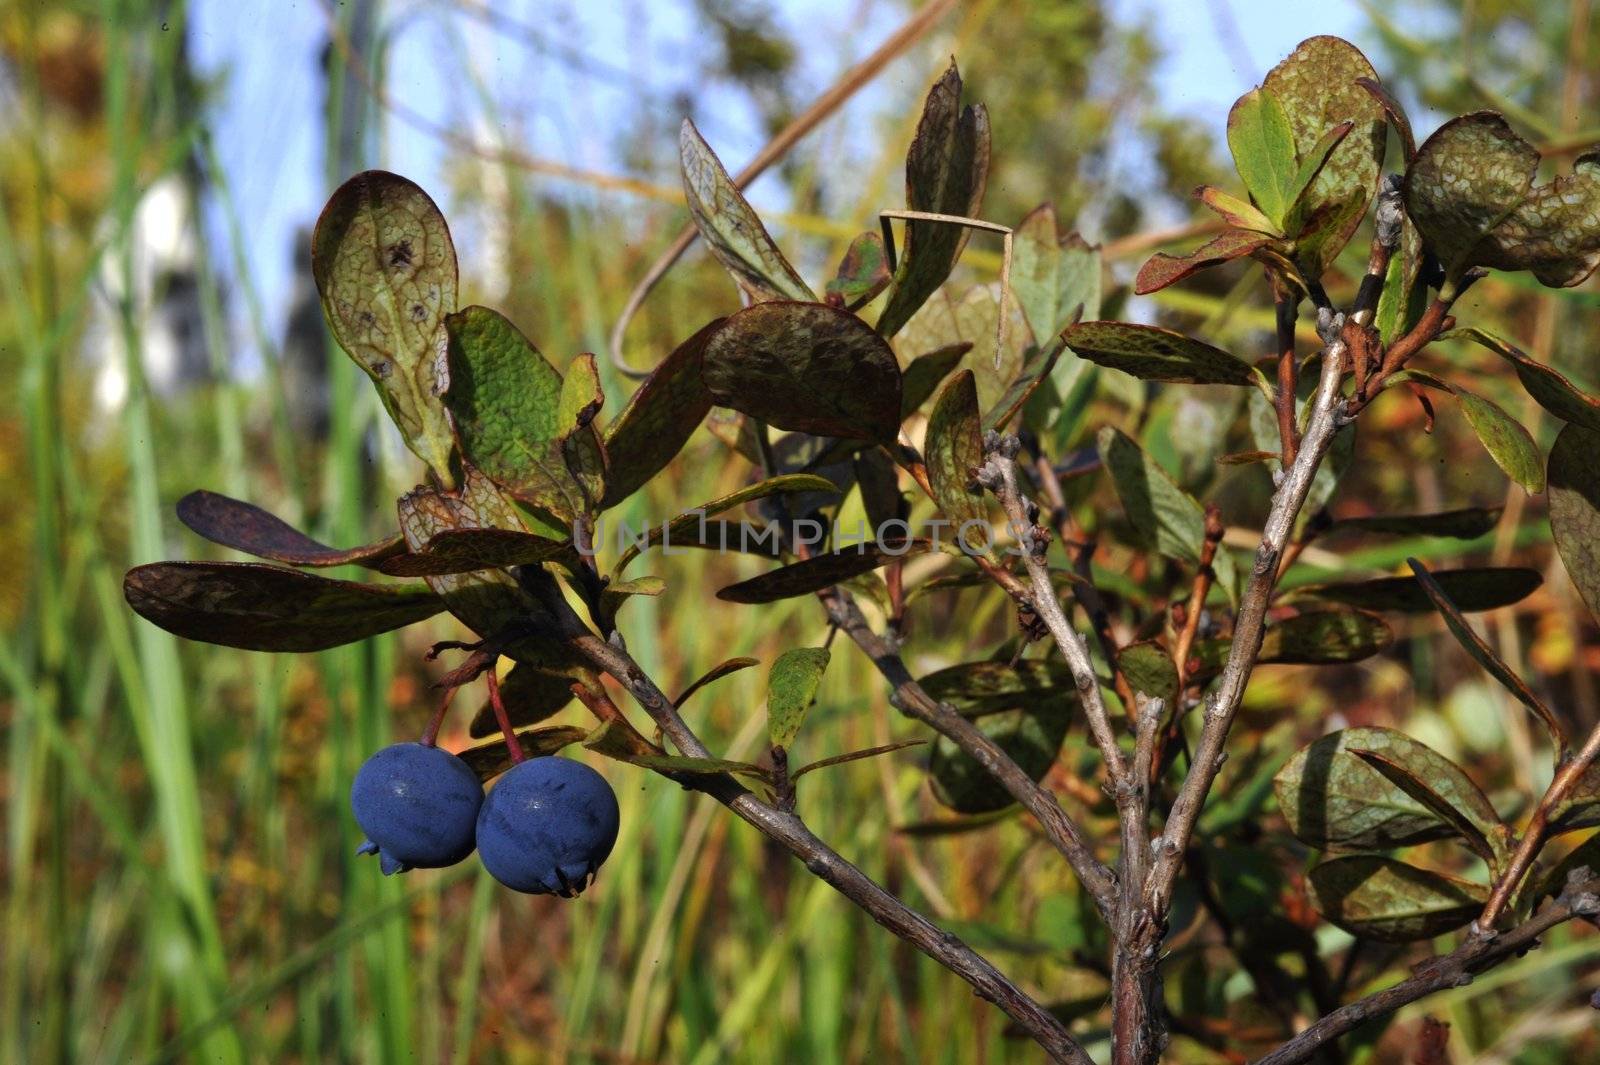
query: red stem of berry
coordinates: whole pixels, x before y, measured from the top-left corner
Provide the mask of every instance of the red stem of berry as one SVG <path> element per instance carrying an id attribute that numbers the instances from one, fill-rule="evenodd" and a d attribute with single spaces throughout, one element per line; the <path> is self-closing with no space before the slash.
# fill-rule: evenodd
<path id="1" fill-rule="evenodd" d="M 498 677 L 492 665 L 485 673 L 485 677 L 492 709 L 506 741 L 510 758 L 513 765 L 521 763 L 525 760 L 525 754 L 509 720 L 508 713 L 502 700 Z"/>
<path id="2" fill-rule="evenodd" d="M 445 717 L 457 690 L 457 686 L 450 686 L 445 689 L 442 700 L 432 716 L 420 740 L 422 745 L 430 747 L 436 746 L 438 735 Z"/>

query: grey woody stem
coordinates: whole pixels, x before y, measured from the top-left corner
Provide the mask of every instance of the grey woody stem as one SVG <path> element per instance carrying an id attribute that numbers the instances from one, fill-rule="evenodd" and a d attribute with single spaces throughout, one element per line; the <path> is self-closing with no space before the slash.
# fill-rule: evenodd
<path id="1" fill-rule="evenodd" d="M 1344 341 L 1337 339 L 1325 346 L 1320 381 L 1295 463 L 1285 468 L 1273 500 L 1249 579 L 1236 617 L 1230 653 L 1215 691 L 1206 704 L 1203 727 L 1188 772 L 1168 816 L 1163 834 L 1153 842 L 1154 858 L 1145 896 L 1155 914 L 1166 914 L 1184 854 L 1204 802 L 1225 758 L 1225 744 L 1261 646 L 1267 609 L 1278 572 L 1278 565 L 1317 471 L 1341 423 L 1340 408 Z"/>
<path id="2" fill-rule="evenodd" d="M 1057 1062 L 1092 1065 L 1092 1060 L 1059 1020 L 962 941 L 910 908 L 811 832 L 798 815 L 768 805 L 726 774 L 697 776 L 693 786 L 724 804 L 735 814 L 797 857 L 811 873 L 830 885 L 891 932 L 966 981 L 979 996 L 997 1005 Z M 692 757 L 707 758 L 712 754 L 683 719 L 673 703 L 624 650 L 590 632 L 558 593 L 543 596 L 567 642 L 597 669 L 615 679 L 634 697 L 682 754 Z"/>
<path id="3" fill-rule="evenodd" d="M 1258 1061 L 1255 1065 L 1295 1065 L 1309 1060 L 1332 1041 L 1373 1019 L 1383 1017 L 1435 992 L 1470 983 L 1476 974 L 1538 945 L 1539 937 L 1559 924 L 1577 917 L 1593 918 L 1600 910 L 1600 881 L 1586 870 L 1579 870 L 1569 882 L 1558 900 L 1525 923 L 1499 936 L 1472 936 L 1452 953 L 1434 958 L 1417 967 L 1410 978 L 1331 1012 Z"/>
<path id="4" fill-rule="evenodd" d="M 837 588 L 821 595 L 831 621 L 868 656 L 891 686 L 890 702 L 900 711 L 945 736 L 982 765 L 1039 823 L 1046 837 L 1068 861 L 1094 899 L 1101 914 L 1110 923 L 1116 898 L 1116 880 L 1110 870 L 1095 857 L 1093 850 L 1077 823 L 1066 813 L 1053 793 L 1032 779 L 1012 759 L 969 720 L 927 694 L 915 680 L 893 645 L 873 630 L 849 593 Z"/>

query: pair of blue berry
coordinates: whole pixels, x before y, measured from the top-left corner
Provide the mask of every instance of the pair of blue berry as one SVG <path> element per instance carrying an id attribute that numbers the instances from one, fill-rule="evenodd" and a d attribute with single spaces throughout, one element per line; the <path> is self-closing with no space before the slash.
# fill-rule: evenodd
<path id="1" fill-rule="evenodd" d="M 613 791 L 601 775 L 584 764 L 560 757 L 538 757 L 515 764 L 486 793 L 473 770 L 453 754 L 423 743 L 399 743 L 377 752 L 361 767 L 352 786 L 351 801 L 356 820 L 368 837 L 359 853 L 376 853 L 384 874 L 453 865 L 477 849 L 486 868 L 501 883 L 522 893 L 572 896 L 582 891 L 611 851 L 619 829 L 619 810 Z"/>

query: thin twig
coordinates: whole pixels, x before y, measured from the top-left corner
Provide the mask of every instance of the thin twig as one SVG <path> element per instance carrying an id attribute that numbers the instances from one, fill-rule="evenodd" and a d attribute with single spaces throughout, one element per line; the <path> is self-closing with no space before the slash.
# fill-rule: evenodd
<path id="1" fill-rule="evenodd" d="M 1535 917 L 1507 933 L 1496 936 L 1473 935 L 1455 952 L 1426 961 L 1407 980 L 1333 1011 L 1260 1060 L 1255 1065 L 1295 1065 L 1308 1060 L 1331 1041 L 1373 1019 L 1386 1016 L 1415 1001 L 1436 992 L 1470 983 L 1478 973 L 1536 946 L 1541 935 L 1570 919 L 1600 914 L 1600 880 L 1586 872 L 1570 881 L 1559 899 Z"/>

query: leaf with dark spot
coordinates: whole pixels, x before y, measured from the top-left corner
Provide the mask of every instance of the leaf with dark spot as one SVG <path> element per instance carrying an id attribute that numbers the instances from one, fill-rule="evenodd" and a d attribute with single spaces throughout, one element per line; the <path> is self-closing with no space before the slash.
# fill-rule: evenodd
<path id="1" fill-rule="evenodd" d="M 903 373 L 902 404 L 902 421 L 918 410 L 935 391 L 948 374 L 959 365 L 962 359 L 973 346 L 971 341 L 963 341 L 933 350 L 911 360 Z"/>
<path id="2" fill-rule="evenodd" d="M 605 399 L 594 354 L 584 353 L 574 358 L 563 379 L 558 401 L 556 444 L 572 479 L 580 488 L 585 502 L 584 513 L 594 513 L 604 497 L 608 463 L 606 453 L 594 425 L 594 420 Z"/>
<path id="3" fill-rule="evenodd" d="M 1561 373 L 1536 361 L 1507 341 L 1485 329 L 1471 327 L 1452 331 L 1450 335 L 1468 338 L 1498 354 L 1511 363 L 1524 388 L 1543 408 L 1563 421 L 1600 433 L 1600 399 L 1579 388 Z"/>
<path id="4" fill-rule="evenodd" d="M 409 448 L 431 468 L 444 484 L 452 483 L 450 464 L 452 441 L 449 420 L 439 398 L 448 383 L 443 319 L 456 308 L 458 263 L 447 225 L 436 205 L 420 187 L 401 176 L 381 171 L 366 171 L 351 178 L 336 190 L 319 217 L 313 238 L 312 267 L 328 324 L 335 338 L 371 378 Z"/>
<path id="5" fill-rule="evenodd" d="M 1460 610 L 1470 612 L 1488 610 L 1511 605 L 1527 597 L 1542 584 L 1542 576 L 1535 570 L 1515 567 L 1483 567 L 1433 571 L 1433 578 Z M 1307 585 L 1295 590 L 1295 594 L 1373 610 L 1425 614 L 1433 609 L 1433 603 L 1414 577 L 1391 577 L 1368 580 Z"/>
<path id="6" fill-rule="evenodd" d="M 177 503 L 176 512 L 183 524 L 209 541 L 262 558 L 298 566 L 325 567 L 353 564 L 380 569 L 380 563 L 405 553 L 404 542 L 398 533 L 382 540 L 358 547 L 342 549 L 327 546 L 297 530 L 270 513 L 254 505 L 219 494 L 201 490 L 189 493 Z"/>
<path id="7" fill-rule="evenodd" d="M 1389 123 L 1399 136 L 1405 160 L 1408 166 L 1416 155 L 1417 147 L 1413 131 L 1408 117 L 1399 101 L 1374 77 L 1362 77 L 1356 79 L 1357 84 L 1371 95 L 1383 110 Z"/>
<path id="8" fill-rule="evenodd" d="M 420 621 L 439 613 L 446 605 L 438 595 L 419 587 L 401 587 L 334 580 L 276 566 L 253 563 L 166 562 L 134 567 L 124 578 L 124 597 L 136 613 L 167 631 L 187 639 L 250 650 L 308 652 L 344 645 Z"/>
<path id="9" fill-rule="evenodd" d="M 1458 836 L 1456 826 L 1384 776 L 1355 751 L 1373 752 L 1406 768 L 1410 775 L 1427 782 L 1432 791 L 1488 833 L 1500 819 L 1477 785 L 1453 762 L 1421 743 L 1393 729 L 1374 727 L 1349 728 L 1323 737 L 1296 753 L 1273 778 L 1278 804 L 1292 834 L 1317 849 L 1383 850 Z"/>
<path id="10" fill-rule="evenodd" d="M 963 370 L 947 382 L 938 396 L 929 419 L 924 446 L 928 477 L 933 497 L 941 513 L 955 523 L 958 531 L 967 521 L 987 525 L 984 492 L 974 481 L 974 472 L 984 461 L 981 423 L 974 377 L 970 370 Z"/>
<path id="11" fill-rule="evenodd" d="M 516 663 L 500 682 L 501 699 L 514 729 L 543 722 L 564 708 L 573 698 L 574 677 L 545 671 L 529 665 Z M 469 726 L 469 736 L 478 738 L 495 733 L 499 726 L 491 704 L 486 702 L 475 714 Z M 580 729 L 580 740 L 587 732 Z"/>
<path id="12" fill-rule="evenodd" d="M 1509 829 L 1497 818 L 1480 824 L 1466 809 L 1459 808 L 1437 792 L 1429 782 L 1417 775 L 1412 766 L 1386 752 L 1347 747 L 1348 751 L 1376 770 L 1389 782 L 1426 807 L 1442 820 L 1451 825 L 1468 846 L 1496 871 L 1507 856 Z"/>
<path id="13" fill-rule="evenodd" d="M 1055 760 L 1072 718 L 1069 709 L 1056 700 L 1027 709 L 1012 709 L 986 715 L 977 722 L 978 728 L 1010 757 L 1027 776 L 1036 781 L 1043 777 Z M 983 814 L 1003 809 L 1015 803 L 1010 794 L 978 761 L 941 735 L 936 741 L 929 761 L 929 780 L 934 798 L 951 810 L 965 814 Z"/>
<path id="14" fill-rule="evenodd" d="M 1472 540 L 1487 534 L 1495 528 L 1499 521 L 1503 508 L 1478 508 L 1474 507 L 1430 514 L 1375 515 L 1335 519 L 1327 528 L 1327 534 L 1342 530 L 1350 530 L 1391 535 L 1445 537 L 1464 540 Z"/>
<path id="15" fill-rule="evenodd" d="M 1117 667 L 1133 690 L 1148 697 L 1163 699 L 1167 715 L 1176 713 L 1179 690 L 1178 669 L 1172 658 L 1160 644 L 1153 641 L 1139 641 L 1121 648 L 1117 655 Z"/>
<path id="16" fill-rule="evenodd" d="M 1415 575 L 1419 585 L 1443 619 L 1447 628 L 1466 651 L 1543 723 L 1550 734 L 1556 750 L 1558 763 L 1566 758 L 1568 739 L 1565 728 L 1551 710 L 1470 625 L 1459 609 L 1429 571 L 1418 560 L 1411 558 L 1406 560 Z"/>
<path id="17" fill-rule="evenodd" d="M 1337 665 L 1364 660 L 1386 649 L 1393 641 L 1392 629 L 1377 615 L 1357 610 L 1322 610 L 1303 613 L 1271 623 L 1266 629 L 1256 659 L 1257 664 Z M 1199 640 L 1192 649 L 1190 657 L 1198 662 L 1196 679 L 1206 679 L 1219 673 L 1229 657 L 1232 641 L 1227 637 Z"/>
<path id="18" fill-rule="evenodd" d="M 552 756 L 569 745 L 582 742 L 590 732 L 586 728 L 574 726 L 552 726 L 527 730 L 517 734 L 522 752 L 529 758 Z M 511 768 L 512 763 L 506 741 L 500 740 L 465 749 L 457 754 L 476 774 L 481 781 L 486 782 Z"/>
<path id="19" fill-rule="evenodd" d="M 1076 703 L 1077 689 L 1070 671 L 1064 662 L 1035 659 L 1022 659 L 1016 662 L 988 660 L 963 663 L 938 670 L 919 678 L 918 683 L 929 696 L 952 707 L 965 716 L 977 717 L 1006 710 L 1033 707 L 1043 704 Z"/>
<path id="20" fill-rule="evenodd" d="M 717 592 L 718 598 L 730 602 L 750 604 L 766 603 L 817 592 L 882 566 L 895 559 L 929 550 L 926 541 L 903 540 L 892 544 L 871 543 L 847 547 L 787 565 L 752 578 L 723 588 Z"/>
<path id="21" fill-rule="evenodd" d="M 875 231 L 867 231 L 860 234 L 851 242 L 832 280 L 827 283 L 825 292 L 827 302 L 853 312 L 865 305 L 887 288 L 892 279 L 886 248 L 881 235 Z"/>
<path id="22" fill-rule="evenodd" d="M 1128 519 L 1141 544 L 1169 558 L 1198 565 L 1205 534 L 1205 511 L 1151 458 L 1132 439 L 1110 425 L 1102 429 L 1097 438 L 1099 454 Z M 1231 600 L 1237 595 L 1237 574 L 1230 555 L 1225 550 L 1217 552 L 1213 564 L 1219 585 Z"/>
<path id="23" fill-rule="evenodd" d="M 815 300 L 813 293 L 778 249 L 763 224 L 691 121 L 686 118 L 681 125 L 679 143 L 682 180 L 686 198 L 694 222 L 710 249 L 752 301 L 777 300 Z"/>
<path id="24" fill-rule="evenodd" d="M 988 174 L 990 135 L 988 115 L 982 104 L 961 108 L 962 81 L 954 62 L 929 92 L 906 161 L 906 201 L 909 210 L 976 218 L 981 207 Z M 969 235 L 963 226 L 925 221 L 907 221 L 892 292 L 877 324 L 878 333 L 891 338 L 947 279 Z"/>
<path id="25" fill-rule="evenodd" d="M 1543 285 L 1566 288 L 1583 282 L 1600 263 L 1600 154 L 1592 152 L 1577 156 L 1572 173 L 1534 186 L 1541 155 L 1496 112 L 1479 111 L 1446 122 L 1423 143 L 1405 177 L 1406 210 L 1444 266 L 1447 278 L 1457 280 L 1471 267 L 1482 266 L 1509 271 L 1530 270 Z"/>
<path id="26" fill-rule="evenodd" d="M 571 474 L 559 443 L 566 428 L 561 417 L 562 377 L 510 321 L 492 309 L 476 306 L 448 316 L 450 387 L 446 397 L 465 459 L 490 479 L 517 498 L 569 521 L 587 511 L 584 489 Z"/>
<path id="27" fill-rule="evenodd" d="M 1596 618 L 1600 618 L 1600 434 L 1570 423 L 1558 436 L 1550 454 L 1548 466 L 1550 520 L 1554 541 L 1570 579 Z"/>
<path id="28" fill-rule="evenodd" d="M 716 402 L 781 428 L 820 435 L 889 442 L 895 438 L 900 420 L 902 386 L 900 368 L 888 344 L 854 314 L 817 303 L 771 302 L 753 305 L 729 317 L 710 337 L 704 355 L 704 381 Z"/>
<path id="29" fill-rule="evenodd" d="M 830 652 L 825 648 L 801 647 L 784 652 L 775 662 L 769 674 L 767 696 L 768 735 L 771 746 L 786 748 L 792 745 L 809 710 L 831 658 Z"/>
<path id="30" fill-rule="evenodd" d="M 1238 229 L 1227 229 L 1192 252 L 1180 257 L 1161 252 L 1156 253 L 1141 267 L 1134 283 L 1134 292 L 1141 295 L 1153 293 L 1185 279 L 1200 271 L 1248 256 L 1276 242 L 1276 238 L 1263 233 Z"/>
<path id="31" fill-rule="evenodd" d="M 610 463 L 602 509 L 613 507 L 630 496 L 663 469 L 677 455 L 710 410 L 714 402 L 702 379 L 702 359 L 707 341 L 724 319 L 716 319 L 679 345 L 637 389 L 628 404 L 604 432 L 604 445 Z"/>
<path id="32" fill-rule="evenodd" d="M 419 551 L 399 555 L 384 562 L 377 568 L 391 576 L 424 577 L 466 573 L 481 570 L 536 564 L 552 559 L 571 548 L 570 542 L 555 540 L 519 530 L 498 528 L 444 529 L 428 540 Z"/>
<path id="33" fill-rule="evenodd" d="M 1251 365 L 1231 354 L 1177 332 L 1159 327 L 1117 322 L 1080 322 L 1065 330 L 1063 337 L 1068 347 L 1081 357 L 1097 364 L 1122 371 L 1142 380 L 1176 383 L 1222 384 L 1252 386 L 1257 385 L 1258 373 Z"/>
<path id="34" fill-rule="evenodd" d="M 1356 855 L 1326 861 L 1313 868 L 1308 876 L 1315 906 L 1329 921 L 1358 937 L 1402 944 L 1427 939 L 1465 926 L 1480 913 L 1488 897 L 1488 889 L 1478 884 L 1376 855 Z"/>
<path id="35" fill-rule="evenodd" d="M 1354 129 L 1340 141 L 1287 221 L 1287 235 L 1295 241 L 1296 261 L 1309 279 L 1320 278 L 1356 232 L 1377 189 L 1386 145 L 1387 132 L 1383 108 L 1358 82 L 1363 78 L 1376 79 L 1376 72 L 1363 54 L 1347 41 L 1327 35 L 1308 38 L 1267 74 L 1262 87 L 1278 97 L 1292 129 L 1296 153 L 1301 161 L 1314 154 L 1327 131 L 1348 120 Z"/>

